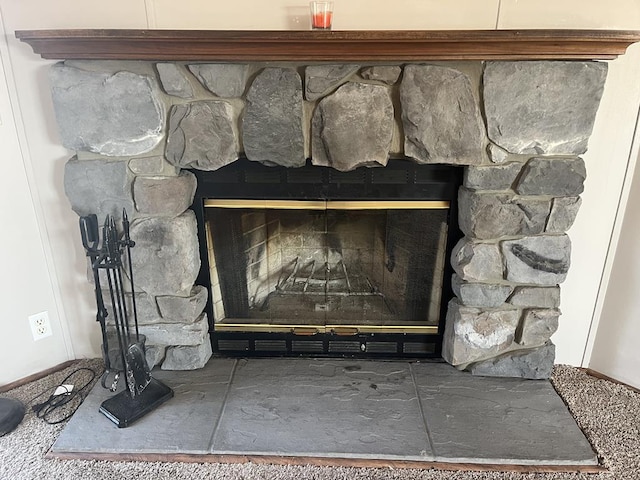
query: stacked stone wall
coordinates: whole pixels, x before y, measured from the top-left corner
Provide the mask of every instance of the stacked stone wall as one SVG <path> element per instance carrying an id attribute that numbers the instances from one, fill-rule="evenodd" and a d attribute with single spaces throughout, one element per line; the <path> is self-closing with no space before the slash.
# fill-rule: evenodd
<path id="1" fill-rule="evenodd" d="M 465 236 L 454 248 L 451 260 L 455 273 L 452 283 L 456 296 L 449 304 L 442 355 L 449 363 L 481 375 L 518 376 L 532 378 L 548 378 L 554 361 L 555 348 L 550 339 L 558 327 L 560 296 L 559 284 L 565 280 L 569 269 L 571 244 L 566 232 L 575 220 L 586 175 L 585 164 L 579 156 L 585 152 L 606 77 L 606 65 L 592 62 L 490 62 L 485 66 L 482 85 L 483 104 L 487 127 L 489 164 L 468 167 L 459 194 L 459 225 Z"/>
<path id="2" fill-rule="evenodd" d="M 390 156 L 405 156 L 419 163 L 447 163 L 467 166 L 459 197 L 459 224 L 465 236 L 452 252 L 454 298 L 449 305 L 443 349 L 443 358 L 454 365 L 482 375 L 506 375 L 539 378 L 548 376 L 555 352 L 549 339 L 558 326 L 559 288 L 569 269 L 570 242 L 565 233 L 576 218 L 586 172 L 580 156 L 586 149 L 606 76 L 606 64 L 593 62 L 528 61 L 393 65 L 291 65 L 119 62 L 64 62 L 51 67 L 52 96 L 63 145 L 77 152 L 65 168 L 65 192 L 77 214 L 117 215 L 126 207 L 133 222 L 135 284 L 143 333 L 148 337 L 150 363 L 171 369 L 201 368 L 211 354 L 205 313 L 207 290 L 194 284 L 200 266 L 195 217 L 189 209 L 196 189 L 195 177 L 183 168 L 215 170 L 236 160 L 242 151 L 250 160 L 296 168 L 303 165 L 309 156 L 314 164 L 346 171 L 362 166 L 385 166 Z"/>

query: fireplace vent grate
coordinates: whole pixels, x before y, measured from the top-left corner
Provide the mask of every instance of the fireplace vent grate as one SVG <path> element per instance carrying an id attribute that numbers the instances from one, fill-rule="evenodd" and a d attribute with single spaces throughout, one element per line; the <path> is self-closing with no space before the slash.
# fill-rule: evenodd
<path id="1" fill-rule="evenodd" d="M 376 170 L 371 170 L 371 182 L 374 184 L 393 184 L 404 185 L 408 183 L 408 172 L 405 170 L 380 169 Z"/>
<path id="2" fill-rule="evenodd" d="M 236 170 L 226 169 L 222 169 L 217 171 L 216 172 L 215 180 L 211 177 L 204 177 L 199 178 L 199 183 L 203 184 L 228 183 L 235 184 L 240 183 L 241 179 L 241 172 Z"/>
<path id="3" fill-rule="evenodd" d="M 435 344 L 431 343 L 406 342 L 405 342 L 403 345 L 403 352 L 406 354 L 420 354 L 422 355 L 427 354 L 431 354 L 435 352 Z"/>
<path id="4" fill-rule="evenodd" d="M 334 353 L 361 353 L 361 343 L 352 341 L 329 341 L 329 352 Z"/>
<path id="5" fill-rule="evenodd" d="M 366 342 L 366 351 L 369 353 L 397 353 L 397 342 Z"/>
<path id="6" fill-rule="evenodd" d="M 294 352 L 317 353 L 322 353 L 324 350 L 324 346 L 322 341 L 296 341 L 292 341 L 291 350 Z"/>
<path id="7" fill-rule="evenodd" d="M 223 351 L 249 351 L 249 340 L 225 340 L 221 339 L 217 341 L 218 345 L 218 350 Z"/>
<path id="8" fill-rule="evenodd" d="M 260 171 L 248 170 L 244 172 L 245 178 L 246 183 L 271 184 L 279 184 L 281 181 L 281 175 L 280 171 L 274 169 L 274 171 Z"/>
<path id="9" fill-rule="evenodd" d="M 255 340 L 255 351 L 281 352 L 287 352 L 287 346 L 285 340 Z"/>
<path id="10" fill-rule="evenodd" d="M 416 169 L 413 173 L 413 177 L 415 184 L 424 185 L 433 185 L 434 187 L 443 182 L 447 182 L 451 175 L 445 168 L 437 168 L 443 166 L 438 166 L 434 165 L 432 169 Z"/>
<path id="11" fill-rule="evenodd" d="M 361 171 L 355 170 L 357 171 L 344 172 L 334 171 L 330 171 L 330 177 L 329 181 L 333 184 L 364 184 L 367 172 Z"/>
<path id="12" fill-rule="evenodd" d="M 306 170 L 290 169 L 286 171 L 287 175 L 287 181 L 290 183 L 315 184 L 319 184 L 323 183 L 323 171 L 320 169 Z"/>
<path id="13" fill-rule="evenodd" d="M 349 338 L 341 338 L 334 333 L 316 334 L 308 338 L 301 337 L 293 333 L 286 334 L 289 338 L 274 338 L 272 333 L 237 333 L 219 332 L 213 346 L 214 350 L 229 356 L 323 356 L 346 357 L 411 358 L 433 358 L 441 356 L 437 347 L 439 340 L 438 335 L 418 335 L 411 341 L 399 340 L 395 334 L 387 334 L 377 335 L 365 334 Z"/>

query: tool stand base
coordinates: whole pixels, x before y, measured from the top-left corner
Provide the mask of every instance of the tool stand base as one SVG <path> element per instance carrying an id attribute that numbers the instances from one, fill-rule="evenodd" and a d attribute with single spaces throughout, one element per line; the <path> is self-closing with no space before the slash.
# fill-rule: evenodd
<path id="1" fill-rule="evenodd" d="M 98 410 L 102 413 L 120 428 L 127 427 L 137 420 L 153 410 L 169 399 L 173 397 L 174 393 L 172 389 L 152 377 L 150 382 L 141 394 L 132 398 L 127 390 L 123 391 L 103 402 Z"/>

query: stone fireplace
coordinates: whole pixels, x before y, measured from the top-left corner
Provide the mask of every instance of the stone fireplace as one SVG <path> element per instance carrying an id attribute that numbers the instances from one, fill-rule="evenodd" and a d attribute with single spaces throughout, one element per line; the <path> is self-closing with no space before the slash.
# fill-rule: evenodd
<path id="1" fill-rule="evenodd" d="M 351 61 L 348 55 L 294 61 L 259 61 L 231 53 L 215 62 L 194 59 L 128 61 L 125 55 L 112 60 L 70 60 L 51 66 L 51 88 L 62 144 L 77 153 L 65 167 L 65 190 L 75 213 L 118 214 L 124 206 L 132 220 L 131 234 L 136 243 L 133 258 L 139 320 L 147 341 L 149 363 L 171 370 L 202 368 L 212 354 L 211 334 L 225 317 L 215 259 L 218 241 L 202 246 L 203 234 L 224 238 L 225 227 L 212 234 L 202 221 L 204 196 L 197 194 L 209 172 L 221 178 L 242 157 L 274 171 L 328 169 L 339 176 L 368 170 L 391 183 L 397 162 L 416 164 L 417 177 L 437 165 L 455 165 L 463 169 L 462 185 L 451 200 L 458 215 L 445 226 L 462 232 L 440 269 L 443 313 L 435 320 L 425 313 L 441 342 L 436 348 L 447 362 L 476 374 L 541 378 L 549 377 L 554 358 L 553 336 L 559 321 L 560 286 L 570 267 L 570 241 L 566 233 L 577 215 L 586 172 L 580 155 L 585 152 L 605 82 L 607 63 L 589 60 L 594 55 L 548 57 L 476 56 L 399 59 L 372 57 L 367 61 Z M 263 221 L 244 233 L 287 223 L 285 214 L 275 217 L 270 209 L 252 211 L 234 221 L 220 214 L 217 223 Z M 272 290 L 295 268 L 291 260 L 279 263 Z M 418 215 L 411 218 L 413 236 L 426 221 Z M 251 302 L 263 304 L 270 293 L 254 291 Z M 335 259 L 332 266 L 346 274 L 346 261 Z M 305 262 L 306 279 L 314 279 L 312 263 Z M 376 236 L 376 225 L 361 236 Z M 291 201 L 309 200 L 291 193 Z M 405 251 L 416 241 L 411 235 Z M 344 224 L 362 221 L 354 216 Z M 55 58 L 84 58 L 64 55 Z"/>

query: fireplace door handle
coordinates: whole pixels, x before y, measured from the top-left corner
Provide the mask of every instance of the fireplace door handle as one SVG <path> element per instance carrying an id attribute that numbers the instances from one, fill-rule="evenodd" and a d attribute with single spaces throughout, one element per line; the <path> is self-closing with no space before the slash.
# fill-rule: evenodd
<path id="1" fill-rule="evenodd" d="M 359 329 L 355 327 L 332 327 L 331 331 L 335 334 L 341 336 L 351 336 L 358 335 L 359 333 Z"/>
<path id="2" fill-rule="evenodd" d="M 306 336 L 312 336 L 317 334 L 321 332 L 316 328 L 300 327 L 295 327 L 291 329 L 291 333 L 295 335 Z"/>

